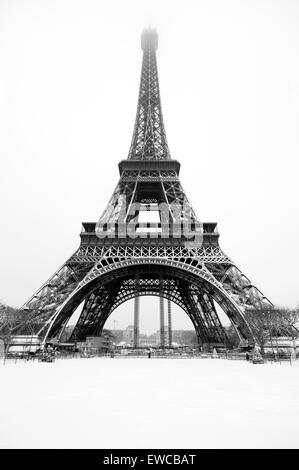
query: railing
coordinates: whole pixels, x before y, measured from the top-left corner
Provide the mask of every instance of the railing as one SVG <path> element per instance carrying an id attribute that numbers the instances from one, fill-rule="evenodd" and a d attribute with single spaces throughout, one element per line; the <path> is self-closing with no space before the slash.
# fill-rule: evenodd
<path id="1" fill-rule="evenodd" d="M 106 359 L 112 358 L 119 359 L 142 358 L 165 359 L 199 359 L 197 360 L 212 359 L 240 360 L 252 362 L 252 353 L 230 352 L 231 351 L 217 353 L 188 351 L 182 352 L 183 351 L 178 352 L 165 350 L 152 350 L 150 353 L 148 350 L 140 349 L 141 350 L 122 351 L 87 353 L 75 351 L 58 351 L 50 353 L 45 352 L 33 354 L 34 353 L 23 353 L 9 354 L 5 357 L 4 355 L 0 356 L 3 364 L 20 361 L 37 361 L 54 362 L 55 360 L 66 359 L 92 358 L 96 357 Z M 267 353 L 264 358 L 264 363 L 287 363 L 292 364 L 298 360 L 290 354 L 278 355 Z"/>

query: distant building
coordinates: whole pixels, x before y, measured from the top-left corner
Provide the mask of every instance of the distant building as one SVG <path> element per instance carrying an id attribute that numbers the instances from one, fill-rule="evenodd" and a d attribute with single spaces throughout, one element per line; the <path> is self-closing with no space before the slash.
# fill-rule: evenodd
<path id="1" fill-rule="evenodd" d="M 108 330 L 112 336 L 114 338 L 112 338 L 115 344 L 116 344 L 123 341 L 124 330 L 118 329 L 110 329 L 112 330 Z"/>
<path id="2" fill-rule="evenodd" d="M 139 347 L 156 347 L 158 345 L 156 339 L 157 338 L 149 338 L 144 335 L 142 335 L 146 337 L 140 338 L 139 339 Z"/>
<path id="3" fill-rule="evenodd" d="M 193 346 L 197 344 L 197 338 L 194 330 L 172 330 L 172 346 L 174 345 L 176 347 L 179 345 Z M 164 335 L 165 339 L 164 343 L 166 347 L 169 347 L 169 329 L 167 325 L 165 325 L 164 330 Z M 159 329 L 151 336 L 155 338 L 157 347 L 161 345 L 161 334 Z"/>
<path id="4" fill-rule="evenodd" d="M 172 330 L 172 346 L 176 347 L 183 346 L 198 347 L 196 334 L 194 330 Z M 134 326 L 129 324 L 125 330 L 109 330 L 112 336 L 114 336 L 114 342 L 120 347 L 133 347 L 134 341 Z M 139 333 L 139 347 L 160 347 L 161 343 L 160 330 L 157 330 L 156 332 L 150 335 Z M 164 331 L 165 337 L 165 346 L 169 348 L 169 338 L 168 325 L 165 325 Z M 118 331 L 116 336 L 115 331 Z"/>
<path id="5" fill-rule="evenodd" d="M 272 339 L 265 342 L 264 347 L 265 351 L 278 350 L 284 349 L 287 351 L 293 350 L 296 356 L 299 350 L 299 339 L 293 339 L 290 337 L 272 337 Z"/>
<path id="6" fill-rule="evenodd" d="M 168 327 L 166 324 L 164 327 L 164 343 L 166 347 L 169 346 L 169 338 Z M 157 330 L 155 334 L 153 335 L 156 341 L 156 345 L 159 346 L 161 345 L 161 335 L 160 330 Z"/>
<path id="7" fill-rule="evenodd" d="M 123 334 L 123 341 L 127 343 L 132 346 L 133 346 L 134 336 L 134 326 L 132 325 L 128 325 L 126 329 Z"/>
<path id="8" fill-rule="evenodd" d="M 39 349 L 41 344 L 41 340 L 39 336 L 37 335 L 13 335 L 10 340 L 9 342 L 8 351 L 10 353 L 18 353 L 23 354 L 21 353 L 35 352 Z"/>
<path id="9" fill-rule="evenodd" d="M 193 346 L 197 346 L 197 337 L 195 331 L 196 330 L 173 330 L 172 333 L 172 340 L 180 345 L 190 346 L 195 347 Z"/>
<path id="10" fill-rule="evenodd" d="M 86 337 L 86 341 L 77 342 L 77 347 L 80 351 L 97 354 L 98 353 L 102 353 L 109 352 L 113 345 L 111 337 L 109 335 L 103 334 L 105 335 L 97 336 L 92 336 Z"/>

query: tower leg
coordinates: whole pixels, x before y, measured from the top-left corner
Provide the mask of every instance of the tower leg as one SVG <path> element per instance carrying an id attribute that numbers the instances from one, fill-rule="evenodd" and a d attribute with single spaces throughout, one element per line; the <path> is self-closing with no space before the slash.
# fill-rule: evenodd
<path id="1" fill-rule="evenodd" d="M 171 302 L 168 298 L 168 332 L 169 348 L 172 348 L 172 323 L 171 306 Z"/>
<path id="2" fill-rule="evenodd" d="M 163 275 L 161 271 L 159 275 L 160 295 L 159 299 L 160 303 L 160 347 L 165 350 L 165 327 L 164 308 L 164 299 L 162 295 L 163 289 Z"/>
<path id="3" fill-rule="evenodd" d="M 134 348 L 138 348 L 139 344 L 139 321 L 140 301 L 140 297 L 138 296 L 136 296 L 134 300 L 134 335 L 133 346 Z"/>
<path id="4" fill-rule="evenodd" d="M 163 350 L 165 347 L 165 330 L 164 311 L 164 299 L 161 295 L 160 298 L 160 345 Z"/>

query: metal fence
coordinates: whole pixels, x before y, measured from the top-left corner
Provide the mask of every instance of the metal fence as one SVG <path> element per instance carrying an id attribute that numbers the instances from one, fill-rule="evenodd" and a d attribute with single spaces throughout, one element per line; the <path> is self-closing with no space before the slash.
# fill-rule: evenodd
<path id="1" fill-rule="evenodd" d="M 207 353 L 191 351 L 181 352 L 177 352 L 166 350 L 152 350 L 149 354 L 149 350 L 139 350 L 115 351 L 106 353 L 100 352 L 90 354 L 74 351 L 57 351 L 51 354 L 47 353 L 33 354 L 28 353 L 4 356 L 0 357 L 1 362 L 5 365 L 5 362 L 14 363 L 21 361 L 26 362 L 31 361 L 53 362 L 59 360 L 66 360 L 84 358 L 94 358 L 96 357 L 106 359 L 112 358 L 117 359 L 149 358 L 152 359 L 196 359 L 200 360 L 209 359 L 220 360 L 218 359 L 233 360 L 239 360 L 252 362 L 252 354 L 245 354 L 247 353 L 231 351 L 215 353 Z M 263 359 L 265 363 L 287 363 L 291 364 L 299 360 L 290 354 L 279 355 L 267 353 Z"/>

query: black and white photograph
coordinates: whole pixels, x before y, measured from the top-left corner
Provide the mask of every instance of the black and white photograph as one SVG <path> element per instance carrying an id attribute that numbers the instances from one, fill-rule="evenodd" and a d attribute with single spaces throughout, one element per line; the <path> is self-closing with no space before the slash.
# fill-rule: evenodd
<path id="1" fill-rule="evenodd" d="M 17 450 L 96 450 L 97 466 L 199 465 L 200 452 L 222 450 L 299 449 L 299 184 L 299 1 L 287 0 L 0 0 L 0 381 L 0 451 Z"/>

